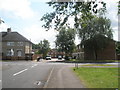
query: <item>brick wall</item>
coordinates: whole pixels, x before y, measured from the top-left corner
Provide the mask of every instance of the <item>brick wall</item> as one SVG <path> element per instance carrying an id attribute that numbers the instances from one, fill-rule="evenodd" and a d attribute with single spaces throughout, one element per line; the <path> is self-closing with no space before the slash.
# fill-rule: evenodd
<path id="1" fill-rule="evenodd" d="M 110 42 L 107 47 L 102 50 L 97 51 L 97 59 L 100 60 L 115 60 L 116 59 L 116 55 L 115 42 L 114 41 L 110 41 Z M 94 56 L 95 55 L 93 51 L 92 50 L 84 49 L 84 59 L 87 60 L 94 60 L 95 59 Z"/>

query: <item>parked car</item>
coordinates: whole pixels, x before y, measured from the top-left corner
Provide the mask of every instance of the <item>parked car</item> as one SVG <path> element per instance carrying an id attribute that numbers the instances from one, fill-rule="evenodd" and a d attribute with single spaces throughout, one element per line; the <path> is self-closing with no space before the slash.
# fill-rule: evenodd
<path id="1" fill-rule="evenodd" d="M 51 60 L 51 56 L 46 56 L 46 60 Z"/>
<path id="2" fill-rule="evenodd" d="M 58 59 L 62 59 L 62 56 L 58 56 Z"/>

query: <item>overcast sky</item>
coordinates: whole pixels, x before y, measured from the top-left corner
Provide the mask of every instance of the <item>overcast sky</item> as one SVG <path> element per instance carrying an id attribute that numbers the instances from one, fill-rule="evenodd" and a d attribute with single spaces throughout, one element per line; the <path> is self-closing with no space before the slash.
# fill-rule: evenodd
<path id="1" fill-rule="evenodd" d="M 43 22 L 40 21 L 40 19 L 44 14 L 48 12 L 52 12 L 52 8 L 48 6 L 45 2 L 49 0 L 44 0 L 44 3 L 42 0 L 0 0 L 0 16 L 5 22 L 0 25 L 0 32 L 2 31 L 6 31 L 7 29 L 7 28 L 11 27 L 12 31 L 16 31 L 18 32 L 34 43 L 36 44 L 40 42 L 40 40 L 46 39 L 49 40 L 51 47 L 54 48 L 54 42 L 56 38 L 55 37 L 58 32 L 54 30 L 45 31 L 45 30 L 46 29 L 42 28 Z M 114 40 L 117 40 L 118 42 L 118 19 L 117 12 L 118 8 L 117 7 L 117 2 L 120 0 L 101 0 L 104 1 L 107 3 L 107 11 L 108 11 L 106 16 L 110 19 L 111 19 L 113 32 L 114 36 Z M 81 43 L 80 42 L 80 40 L 76 39 L 75 42 L 77 44 Z"/>

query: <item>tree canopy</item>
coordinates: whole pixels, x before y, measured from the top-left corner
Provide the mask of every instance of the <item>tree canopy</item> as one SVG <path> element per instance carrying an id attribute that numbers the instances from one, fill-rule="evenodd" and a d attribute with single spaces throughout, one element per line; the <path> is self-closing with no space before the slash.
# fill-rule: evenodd
<path id="1" fill-rule="evenodd" d="M 50 49 L 50 45 L 48 40 L 44 39 L 43 41 L 40 41 L 40 43 L 33 45 L 33 49 L 38 49 L 38 52 L 35 53 L 39 54 L 42 54 L 43 56 L 43 58 L 45 58 L 47 54 Z"/>
<path id="2" fill-rule="evenodd" d="M 92 18 L 87 20 L 86 22 L 86 20 L 82 20 L 80 21 L 81 25 L 81 26 L 82 27 L 77 30 L 80 38 L 81 38 L 82 42 L 81 41 L 81 45 L 84 45 L 85 47 L 85 49 L 87 49 L 91 50 L 91 54 L 93 51 L 94 55 L 94 59 L 97 60 L 97 53 L 98 51 L 103 49 L 106 48 L 109 43 L 109 42 L 113 37 L 112 31 L 111 24 L 110 20 L 105 17 L 101 17 L 93 16 Z"/>
<path id="3" fill-rule="evenodd" d="M 75 47 L 75 42 L 74 44 L 75 36 L 75 30 L 73 29 L 68 28 L 70 29 L 66 29 L 64 26 L 59 32 L 59 34 L 55 37 L 57 37 L 55 43 L 56 43 L 56 47 L 61 51 L 64 52 L 69 55 L 70 54 L 74 51 Z"/>
<path id="4" fill-rule="evenodd" d="M 65 35 L 65 30 L 62 30 L 61 32 L 61 28 L 66 27 L 74 28 L 74 30 L 76 30 L 78 35 L 81 40 L 81 45 L 85 45 L 86 41 L 90 40 L 87 44 L 90 49 L 94 49 L 93 50 L 96 54 L 96 60 L 97 58 L 97 50 L 99 50 L 103 48 L 107 45 L 106 43 L 108 39 L 102 38 L 101 36 L 111 39 L 113 37 L 111 25 L 110 19 L 107 19 L 104 15 L 106 11 L 106 3 L 102 2 L 104 1 L 99 2 L 95 1 L 87 2 L 84 1 L 80 2 L 74 2 L 70 1 L 72 2 L 48 2 L 47 4 L 52 7 L 55 11 L 46 14 L 40 19 L 46 23 L 42 26 L 45 28 L 49 30 L 52 26 L 53 27 L 57 30 L 59 30 L 59 34 L 62 32 L 64 32 Z M 63 49 L 66 42 L 61 46 L 58 47 L 61 47 Z M 93 48 L 91 48 L 91 46 L 88 45 L 93 45 Z M 72 23 L 68 21 L 70 21 L 71 19 Z M 61 43 L 63 41 L 63 37 L 62 39 Z M 59 37 L 56 38 L 59 39 Z M 101 40 L 101 41 L 98 40 L 102 39 Z M 73 25 L 74 27 L 71 26 Z"/>
<path id="5" fill-rule="evenodd" d="M 80 22 L 79 20 L 80 27 L 81 28 L 77 29 L 78 34 L 82 42 L 84 42 L 84 41 L 94 37 L 97 35 L 102 35 L 107 37 L 111 39 L 112 39 L 113 35 L 112 32 L 111 23 L 110 19 L 108 19 L 105 17 L 100 17 L 93 15 L 91 15 L 92 18 L 91 19 L 87 19 L 81 18 Z"/>
<path id="6" fill-rule="evenodd" d="M 53 12 L 44 14 L 44 16 L 40 19 L 46 23 L 42 26 L 45 28 L 49 30 L 52 26 L 53 27 L 57 30 L 58 30 L 64 26 L 67 25 L 67 26 L 71 26 L 71 24 L 74 24 L 74 27 L 79 28 L 78 25 L 79 25 L 78 21 L 80 20 L 82 14 L 82 17 L 86 18 L 90 18 L 92 17 L 88 14 L 95 14 L 95 15 L 99 13 L 101 14 L 101 13 L 103 14 L 106 10 L 106 3 L 102 2 L 104 1 L 99 2 L 95 1 L 87 2 L 84 1 L 80 2 L 76 2 L 70 1 L 72 2 L 47 2 L 48 5 L 54 9 L 54 11 Z M 70 18 L 73 18 L 73 23 L 69 23 Z M 101 8 L 97 8 L 99 7 L 101 6 Z"/>

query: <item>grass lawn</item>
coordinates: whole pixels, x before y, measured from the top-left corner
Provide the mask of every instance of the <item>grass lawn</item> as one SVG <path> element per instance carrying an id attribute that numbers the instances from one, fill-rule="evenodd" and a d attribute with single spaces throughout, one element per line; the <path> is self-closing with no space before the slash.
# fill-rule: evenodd
<path id="1" fill-rule="evenodd" d="M 73 71 L 74 71 L 80 79 L 82 82 L 83 80 L 83 84 L 86 85 L 87 88 L 118 88 L 118 79 L 119 77 L 120 78 L 119 76 L 118 78 L 118 72 L 118 68 L 95 68 L 91 67 L 93 68 L 87 67 L 81 67 L 77 69 L 74 68 L 73 67 Z M 75 71 L 74 70 L 75 69 Z"/>
<path id="2" fill-rule="evenodd" d="M 80 66 L 119 66 L 117 65 L 105 64 L 87 64 L 83 65 Z"/>

